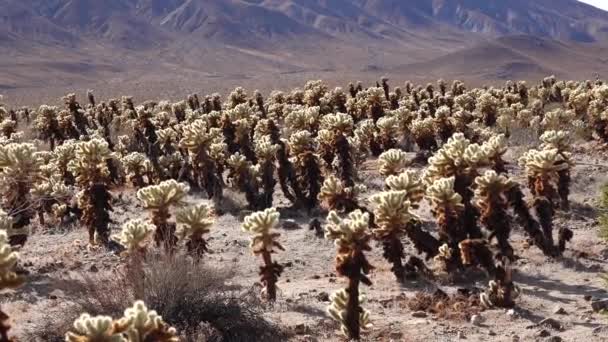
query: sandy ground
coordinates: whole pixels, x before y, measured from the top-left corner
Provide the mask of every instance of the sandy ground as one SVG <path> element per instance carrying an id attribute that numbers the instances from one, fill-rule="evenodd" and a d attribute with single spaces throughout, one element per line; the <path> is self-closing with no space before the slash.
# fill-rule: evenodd
<path id="1" fill-rule="evenodd" d="M 571 192 L 572 210 L 568 213 L 559 213 L 555 223 L 557 228 L 567 226 L 574 231 L 575 237 L 562 258 L 552 260 L 544 257 L 536 247 L 526 247 L 521 229 L 516 228 L 512 236 L 512 243 L 520 259 L 516 263 L 515 281 L 523 288 L 523 295 L 512 313 L 500 308 L 480 313 L 485 320 L 481 325 L 474 325 L 467 321 L 443 320 L 433 316 L 419 317 L 406 307 L 405 301 L 419 291 L 433 291 L 438 287 L 451 294 L 458 288 L 485 288 L 488 280 L 477 273 L 465 282 L 436 285 L 423 280 L 408 282 L 402 285 L 396 282 L 389 265 L 382 257 L 381 247 L 374 245 L 373 251 L 368 253 L 370 261 L 376 268 L 371 275 L 372 287 L 362 288 L 369 300 L 364 306 L 371 311 L 374 327 L 364 338 L 375 341 L 453 341 L 457 340 L 480 341 L 572 341 L 608 341 L 608 316 L 592 312 L 589 297 L 608 298 L 607 287 L 598 275 L 607 271 L 605 262 L 608 258 L 608 245 L 597 237 L 597 213 L 594 209 L 601 185 L 608 182 L 607 167 L 586 164 L 608 164 L 608 157 L 604 151 L 599 152 L 596 145 L 591 143 L 578 147 L 574 159 L 579 164 L 574 168 Z M 335 275 L 334 264 L 335 248 L 332 242 L 317 237 L 308 228 L 309 217 L 291 210 L 280 194 L 274 203 L 282 213 L 282 220 L 293 220 L 297 225 L 282 225 L 280 241 L 287 251 L 276 254 L 274 258 L 287 266 L 278 283 L 280 290 L 278 303 L 265 314 L 269 320 L 300 332 L 292 339 L 300 341 L 343 341 L 337 333 L 337 326 L 324 311 L 328 304 L 327 295 L 346 285 L 346 280 Z M 62 229 L 53 233 L 43 233 L 39 227 L 20 253 L 23 263 L 31 273 L 27 285 L 14 292 L 3 295 L 3 308 L 13 319 L 13 333 L 18 335 L 42 315 L 61 315 L 61 303 L 69 301 L 63 293 L 54 288 L 54 284 L 72 272 L 94 272 L 113 269 L 120 261 L 119 257 L 100 250 L 90 250 L 85 247 L 86 235 L 84 229 L 76 227 Z M 249 236 L 240 229 L 243 212 L 234 215 L 229 213 L 219 217 L 209 237 L 209 244 L 214 253 L 207 256 L 208 262 L 237 269 L 237 281 L 244 285 L 250 285 L 257 281 L 259 260 L 252 255 L 248 247 Z M 113 217 L 119 224 L 143 214 L 131 190 L 126 190 L 121 205 L 116 205 Z M 360 175 L 371 194 L 381 190 L 383 181 L 374 169 L 375 161 L 369 161 Z M 521 172 L 513 162 L 525 149 L 516 147 L 509 150 L 510 173 L 522 182 Z M 550 317 L 556 319 L 564 327 L 560 330 L 538 326 L 539 321 Z M 429 209 L 424 206 L 416 212 L 434 229 Z M 234 195 L 237 211 L 242 202 L 242 196 Z M 410 242 L 404 240 L 408 253 L 415 253 Z M 193 202 L 204 200 L 193 196 L 189 200 Z"/>

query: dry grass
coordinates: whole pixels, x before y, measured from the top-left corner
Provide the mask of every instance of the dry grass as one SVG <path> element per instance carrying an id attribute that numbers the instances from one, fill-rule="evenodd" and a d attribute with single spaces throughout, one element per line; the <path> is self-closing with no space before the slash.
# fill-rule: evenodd
<path id="1" fill-rule="evenodd" d="M 424 311 L 435 315 L 440 319 L 462 321 L 466 321 L 470 320 L 471 316 L 477 314 L 482 311 L 478 294 L 459 292 L 453 295 L 448 295 L 439 289 L 432 293 L 418 292 L 415 296 L 406 300 L 406 306 L 413 311 Z"/>
<path id="2" fill-rule="evenodd" d="M 261 339 L 265 341 L 278 341 L 285 340 L 286 336 L 278 327 L 263 318 L 264 304 L 254 290 L 237 288 L 227 284 L 234 275 L 232 270 L 214 268 L 201 263 L 196 263 L 184 256 L 153 255 L 143 261 L 133 260 L 112 275 L 103 273 L 92 276 L 79 274 L 58 284 L 58 288 L 73 299 L 60 316 L 52 315 L 26 332 L 24 339 L 28 341 L 64 341 L 64 335 L 71 327 L 72 323 L 81 313 L 86 312 L 92 315 L 106 315 L 114 317 L 121 317 L 125 308 L 138 299 L 144 300 L 147 305 L 155 310 L 169 323 L 180 331 L 183 341 L 256 341 Z"/>

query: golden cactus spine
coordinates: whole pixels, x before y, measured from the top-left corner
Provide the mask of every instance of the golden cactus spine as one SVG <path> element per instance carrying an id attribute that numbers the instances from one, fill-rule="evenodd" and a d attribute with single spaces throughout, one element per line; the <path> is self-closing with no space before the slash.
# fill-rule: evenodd
<path id="1" fill-rule="evenodd" d="M 253 234 L 250 245 L 254 255 L 261 255 L 263 259 L 264 265 L 260 267 L 259 275 L 264 286 L 264 292 L 268 300 L 272 302 L 276 301 L 276 292 L 277 290 L 276 283 L 283 270 L 283 266 L 272 260 L 272 254 L 277 252 L 275 249 L 284 250 L 283 246 L 277 240 L 280 234 L 273 231 L 278 224 L 280 215 L 275 208 L 268 208 L 245 217 L 242 227 L 243 231 Z"/>
<path id="2" fill-rule="evenodd" d="M 188 195 L 189 188 L 186 184 L 180 183 L 174 180 L 166 180 L 157 185 L 150 186 L 140 189 L 137 193 L 137 197 L 146 209 L 150 210 L 151 215 L 151 219 L 156 228 L 154 239 L 157 245 L 163 245 L 167 250 L 172 250 L 176 244 L 178 239 L 175 234 L 176 230 L 176 224 L 168 221 L 171 217 L 169 209 L 173 206 L 184 204 L 184 198 Z"/>
<path id="3" fill-rule="evenodd" d="M 345 218 L 340 218 L 336 211 L 331 211 L 327 217 L 326 232 L 325 237 L 334 241 L 338 251 L 336 258 L 336 270 L 340 276 L 348 277 L 348 286 L 345 291 L 346 296 L 342 296 L 342 302 L 346 301 L 345 305 L 336 305 L 339 303 L 332 303 L 335 312 L 340 312 L 339 320 L 343 327 L 342 329 L 349 339 L 359 340 L 362 328 L 361 313 L 365 311 L 361 307 L 359 288 L 360 283 L 370 286 L 372 282 L 367 276 L 373 268 L 366 258 L 365 252 L 372 250 L 369 244 L 372 236 L 369 230 L 369 214 L 356 209 Z M 335 302 L 338 297 L 333 297 Z"/>

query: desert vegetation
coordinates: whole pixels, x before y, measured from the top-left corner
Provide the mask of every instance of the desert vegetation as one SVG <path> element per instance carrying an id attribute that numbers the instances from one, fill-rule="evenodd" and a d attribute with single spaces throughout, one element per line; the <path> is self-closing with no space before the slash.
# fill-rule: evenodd
<path id="1" fill-rule="evenodd" d="M 551 76 L 536 85 L 510 81 L 501 87 L 469 88 L 461 82 L 416 85 L 409 82 L 391 89 L 389 78 L 365 89 L 361 83 L 332 89 L 322 81 L 310 81 L 302 88 L 264 94 L 237 88 L 227 96 L 190 94 L 182 102 L 148 101 L 137 104 L 130 96 L 100 101 L 89 91 L 82 105 L 74 93 L 63 98 L 64 106 L 14 109 L 1 105 L 0 180 L 3 189 L 0 219 L 0 287 L 13 289 L 28 279 L 14 273 L 19 259 L 13 248 L 28 249 L 30 236 L 70 224 L 86 231 L 89 250 L 117 255 L 116 267 L 145 276 L 157 258 L 178 258 L 194 269 L 205 266 L 209 255 L 224 253 L 211 234 L 235 228 L 217 224 L 223 217 L 239 213 L 243 237 L 250 238 L 250 252 L 260 259 L 259 278 L 262 288 L 256 295 L 270 308 L 280 300 L 286 261 L 301 245 L 287 247 L 282 241 L 291 231 L 280 229 L 290 215 L 299 215 L 335 244 L 335 271 L 344 285 L 329 297 L 327 312 L 347 340 L 361 340 L 374 326 L 374 313 L 365 309 L 365 288 L 372 286 L 377 268 L 389 267 L 396 288 L 421 280 L 439 286 L 478 277 L 481 270 L 487 286 L 468 297 L 417 297 L 420 303 L 408 307 L 426 308 L 422 301 L 433 302 L 435 312 L 449 310 L 436 303 L 459 303 L 474 311 L 516 307 L 524 294 L 514 276 L 524 248 L 512 240 L 513 230 L 524 231 L 527 244 L 549 262 L 571 257 L 566 252 L 576 233 L 557 220 L 573 210 L 571 191 L 576 153 L 573 142 L 588 143 L 604 151 L 608 140 L 608 86 L 602 81 L 560 81 Z M 66 332 L 65 341 L 175 341 L 192 338 L 179 328 L 191 329 L 165 307 L 138 291 L 121 310 L 83 312 Z M 8 341 L 8 316 L 1 311 L 0 341 Z M 116 211 L 125 207 L 132 211 L 128 221 L 116 222 Z M 533 145 L 518 143 L 518 133 L 532 137 Z M 606 214 L 602 211 L 600 236 L 606 238 Z M 363 175 L 372 172 L 380 182 L 371 182 Z M 607 209 L 605 188 L 599 211 Z M 371 265 L 369 257 L 377 254 L 384 258 Z M 289 273 L 289 282 L 297 282 L 300 275 Z M 217 304 L 193 301 L 202 305 Z"/>

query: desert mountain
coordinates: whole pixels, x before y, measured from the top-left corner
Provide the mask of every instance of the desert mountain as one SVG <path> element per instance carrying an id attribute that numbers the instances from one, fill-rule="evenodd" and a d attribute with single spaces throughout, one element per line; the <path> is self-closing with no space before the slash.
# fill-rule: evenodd
<path id="1" fill-rule="evenodd" d="M 582 73 L 602 72 L 605 64 L 597 54 L 608 44 L 608 13 L 573 0 L 229 0 L 0 0 L 0 48 L 4 51 L 0 60 L 0 91 L 11 93 L 24 89 L 79 85 L 83 83 L 121 83 L 138 82 L 159 84 L 157 77 L 168 84 L 178 81 L 180 86 L 220 79 L 259 80 L 269 75 L 273 81 L 315 76 L 334 79 L 338 73 L 343 77 L 365 77 L 398 71 L 422 78 L 439 73 L 484 81 L 516 77 L 533 77 L 550 71 L 569 77 L 563 63 L 575 63 L 583 68 Z"/>

